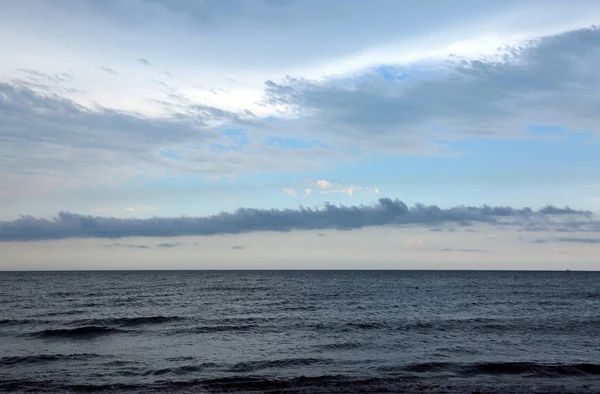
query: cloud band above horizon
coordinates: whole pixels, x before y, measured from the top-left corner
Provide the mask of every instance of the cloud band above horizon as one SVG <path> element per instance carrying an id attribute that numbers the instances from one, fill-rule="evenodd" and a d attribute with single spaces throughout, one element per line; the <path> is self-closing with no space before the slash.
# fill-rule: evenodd
<path id="1" fill-rule="evenodd" d="M 567 207 L 559 208 L 550 205 L 536 211 L 529 208 L 493 207 L 485 205 L 480 207 L 460 206 L 444 209 L 434 205 L 417 204 L 411 207 L 397 199 L 381 198 L 375 204 L 350 206 L 327 204 L 321 209 L 301 208 L 295 209 L 262 209 L 240 208 L 231 213 L 223 212 L 215 215 L 202 217 L 157 217 L 145 219 L 90 216 L 66 212 L 61 212 L 52 219 L 37 218 L 32 216 L 22 216 L 17 220 L 0 222 L 0 241 L 31 241 L 76 238 L 164 237 L 197 235 L 204 236 L 223 234 L 237 234 L 262 231 L 285 232 L 296 230 L 315 230 L 328 229 L 349 230 L 375 226 L 394 226 L 448 224 L 467 226 L 477 223 L 501 226 L 515 226 L 520 229 L 538 231 L 600 231 L 600 223 L 590 211 L 576 210 Z"/>

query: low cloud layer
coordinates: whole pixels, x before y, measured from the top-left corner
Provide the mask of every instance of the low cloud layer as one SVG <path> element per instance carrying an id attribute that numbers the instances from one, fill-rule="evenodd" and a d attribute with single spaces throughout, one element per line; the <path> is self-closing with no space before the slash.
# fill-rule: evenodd
<path id="1" fill-rule="evenodd" d="M 296 209 L 256 209 L 240 208 L 234 212 L 202 217 L 158 217 L 147 219 L 97 217 L 61 212 L 51 220 L 26 216 L 16 220 L 0 222 L 0 241 L 26 241 L 73 238 L 115 238 L 137 236 L 165 236 L 235 234 L 262 231 L 283 232 L 297 230 L 341 229 L 348 230 L 372 226 L 416 226 L 421 225 L 428 226 L 449 223 L 464 226 L 479 223 L 501 226 L 515 226 L 520 229 L 538 231 L 600 231 L 600 222 L 590 212 L 549 206 L 537 211 L 528 208 L 496 207 L 487 206 L 477 207 L 460 206 L 446 209 L 433 205 L 428 206 L 420 204 L 410 207 L 400 200 L 382 198 L 372 205 L 347 206 L 327 204 L 321 209 L 300 208 Z"/>
<path id="2" fill-rule="evenodd" d="M 555 242 L 564 243 L 571 243 L 594 244 L 600 244 L 600 238 L 575 237 L 556 237 L 558 238 L 543 239 L 539 239 L 533 242 L 538 243 L 551 243 Z"/>

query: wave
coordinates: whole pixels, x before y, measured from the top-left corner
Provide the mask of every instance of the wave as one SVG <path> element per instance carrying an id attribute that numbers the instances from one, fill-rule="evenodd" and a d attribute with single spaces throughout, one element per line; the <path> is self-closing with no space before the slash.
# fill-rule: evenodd
<path id="1" fill-rule="evenodd" d="M 573 364 L 543 364 L 520 362 L 506 363 L 482 363 L 469 365 L 461 367 L 460 370 L 462 375 L 526 375 L 540 377 L 555 377 L 582 376 L 596 376 L 600 375 L 600 364 L 591 364 L 587 363 Z"/>
<path id="2" fill-rule="evenodd" d="M 321 351 L 334 350 L 347 350 L 360 348 L 364 346 L 362 343 L 357 342 L 353 342 L 349 341 L 351 342 L 339 342 L 331 343 L 320 345 L 315 346 L 316 349 Z"/>
<path id="3" fill-rule="evenodd" d="M 74 321 L 70 324 L 96 326 L 108 326 L 129 327 L 133 327 L 147 325 L 161 324 L 170 322 L 183 320 L 183 318 L 178 316 L 143 316 L 139 317 L 130 317 L 114 318 L 92 319 Z"/>
<path id="4" fill-rule="evenodd" d="M 166 368 L 155 370 L 146 371 L 142 376 L 147 376 L 151 375 L 155 376 L 166 375 L 183 375 L 191 373 L 198 372 L 205 370 L 205 369 L 217 366 L 217 364 L 211 363 L 205 363 L 198 365 L 186 365 L 178 367 L 170 368 Z"/>
<path id="5" fill-rule="evenodd" d="M 27 324 L 32 323 L 39 323 L 40 321 L 33 320 L 29 319 L 0 319 L 0 327 L 5 326 L 18 326 Z"/>
<path id="6" fill-rule="evenodd" d="M 242 362 L 235 364 L 229 368 L 229 372 L 251 372 L 263 369 L 276 368 L 281 368 L 313 365 L 326 363 L 327 360 L 315 358 L 295 358 L 291 359 L 269 360 Z"/>
<path id="7" fill-rule="evenodd" d="M 124 383 L 102 384 L 71 384 L 52 381 L 0 380 L 0 390 L 47 392 L 175 392 L 248 393 L 284 393 L 289 394 L 312 393 L 345 393 L 354 392 L 371 393 L 394 392 L 419 393 L 462 393 L 466 392 L 511 393 L 528 393 L 535 392 L 558 393 L 571 392 L 600 393 L 599 388 L 583 383 L 560 383 L 555 380 L 544 383 L 473 382 L 440 380 L 424 380 L 412 381 L 401 378 L 353 378 L 341 375 L 324 375 L 307 377 L 303 376 L 286 379 L 271 379 L 260 377 L 232 376 L 208 379 L 174 380 L 159 380 L 154 382 L 129 384 Z"/>
<path id="8" fill-rule="evenodd" d="M 51 317 L 58 316 L 66 316 L 82 314 L 89 312 L 85 310 L 68 310 L 66 311 L 62 311 L 48 312 L 38 315 L 41 316 L 53 316 Z"/>
<path id="9" fill-rule="evenodd" d="M 177 331 L 180 333 L 211 333 L 233 331 L 248 331 L 260 327 L 259 325 L 251 324 L 241 324 L 239 325 L 226 325 L 204 326 L 198 326 L 185 329 Z"/>
<path id="10" fill-rule="evenodd" d="M 82 339 L 105 335 L 121 331 L 117 329 L 103 326 L 82 326 L 82 327 L 63 329 L 48 329 L 29 334 L 41 338 L 59 338 Z"/>
<path id="11" fill-rule="evenodd" d="M 436 376 L 448 376 L 465 377 L 465 378 L 483 375 L 491 376 L 518 375 L 525 377 L 553 378 L 568 377 L 596 377 L 600 375 L 600 364 L 589 364 L 585 363 L 573 364 L 552 364 L 521 362 L 496 362 L 463 364 L 457 363 L 430 362 L 432 363 L 422 363 L 393 367 L 382 367 L 377 370 L 384 372 L 390 373 L 396 376 L 411 377 L 423 375 Z"/>
<path id="12" fill-rule="evenodd" d="M 0 365 L 5 366 L 9 366 L 33 364 L 43 363 L 44 364 L 55 361 L 78 361 L 104 357 L 97 354 L 89 354 L 84 353 L 80 354 L 72 354 L 68 355 L 60 354 L 45 354 L 26 356 L 22 356 L 0 357 Z"/>
<path id="13" fill-rule="evenodd" d="M 525 332 L 546 333 L 572 333 L 576 332 L 582 335 L 595 335 L 600 319 L 572 320 L 567 321 L 543 320 L 534 321 L 522 318 L 508 319 L 476 318 L 468 319 L 446 319 L 419 321 L 397 321 L 389 320 L 373 321 L 335 322 L 301 323 L 296 326 L 300 328 L 306 328 L 318 331 L 342 332 L 371 331 L 428 333 L 457 331 L 464 332 L 479 332 L 486 335 L 492 333 L 517 332 L 521 334 Z"/>

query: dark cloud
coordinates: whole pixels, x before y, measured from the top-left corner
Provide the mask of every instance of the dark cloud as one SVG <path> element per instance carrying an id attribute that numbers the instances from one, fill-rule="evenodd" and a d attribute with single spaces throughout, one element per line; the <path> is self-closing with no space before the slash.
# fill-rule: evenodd
<path id="1" fill-rule="evenodd" d="M 149 219 L 94 217 L 65 212 L 61 212 L 51 220 L 25 216 L 13 221 L 0 222 L 0 241 L 59 239 L 77 237 L 89 237 L 112 238 L 135 236 L 162 236 L 234 234 L 258 231 L 273 231 L 282 232 L 296 230 L 340 229 L 347 230 L 373 226 L 396 225 L 431 225 L 449 223 L 468 224 L 474 222 L 479 222 L 492 224 L 524 226 L 531 222 L 541 222 L 549 229 L 556 220 L 562 225 L 565 221 L 564 217 L 576 217 L 579 222 L 583 223 L 582 218 L 587 218 L 589 226 L 600 232 L 600 223 L 594 220 L 590 211 L 574 211 L 570 213 L 557 213 L 550 214 L 528 208 L 494 207 L 489 206 L 475 207 L 462 206 L 446 209 L 433 205 L 418 204 L 409 208 L 404 202 L 381 197 L 375 205 L 348 206 L 327 204 L 321 209 L 300 208 L 296 209 L 255 209 L 241 208 L 231 213 L 225 213 L 204 217 L 194 217 L 156 218 Z"/>
<path id="2" fill-rule="evenodd" d="M 233 250 L 240 250 L 244 249 L 243 247 L 238 245 L 235 245 L 230 248 Z"/>
<path id="3" fill-rule="evenodd" d="M 175 248 L 182 245 L 182 243 L 178 242 L 174 242 L 176 243 L 162 243 L 157 245 L 157 247 L 162 248 Z"/>
<path id="4" fill-rule="evenodd" d="M 328 79 L 317 81 L 289 77 L 280 82 L 266 81 L 265 105 L 284 105 L 298 114 L 297 127 L 315 131 L 323 142 L 360 146 L 364 149 L 390 150 L 410 154 L 444 152 L 444 145 L 436 145 L 431 141 L 439 141 L 478 137 L 495 138 L 535 138 L 527 132 L 527 126 L 533 124 L 564 127 L 576 131 L 587 130 L 600 134 L 597 111 L 600 106 L 600 76 L 595 70 L 600 60 L 600 27 L 573 31 L 532 41 L 520 47 L 505 48 L 503 57 L 450 62 L 447 67 L 433 70 L 425 76 L 401 67 L 388 67 L 386 73 L 376 70 L 355 78 Z M 403 76 L 399 79 L 389 78 L 390 74 Z"/>
<path id="5" fill-rule="evenodd" d="M 102 66 L 98 66 L 96 67 L 103 71 L 109 74 L 114 75 L 118 75 L 118 72 L 115 70 L 108 67 Z"/>
<path id="6" fill-rule="evenodd" d="M 138 62 L 144 65 L 148 66 L 150 65 L 150 61 L 148 59 L 144 58 L 138 58 L 137 61 Z"/>
<path id="7" fill-rule="evenodd" d="M 130 244 L 116 243 L 112 243 L 114 244 L 104 245 L 104 247 L 111 248 L 117 248 L 119 247 L 124 248 L 143 249 L 150 249 L 150 247 L 146 245 L 138 244 Z"/>
<path id="8" fill-rule="evenodd" d="M 572 243 L 595 244 L 600 244 L 600 238 L 573 237 L 556 237 L 558 238 L 541 239 L 535 240 L 534 243 L 549 243 L 553 242 L 568 243 Z"/>

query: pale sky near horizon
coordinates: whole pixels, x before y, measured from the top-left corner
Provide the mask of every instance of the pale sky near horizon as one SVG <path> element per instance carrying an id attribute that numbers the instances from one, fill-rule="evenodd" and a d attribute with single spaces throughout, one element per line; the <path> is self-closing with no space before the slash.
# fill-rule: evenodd
<path id="1" fill-rule="evenodd" d="M 0 215 L 0 269 L 207 268 L 451 268 L 600 269 L 600 126 L 597 113 L 600 106 L 600 2 L 583 0 L 476 1 L 340 0 L 63 0 L 0 1 Z"/>

